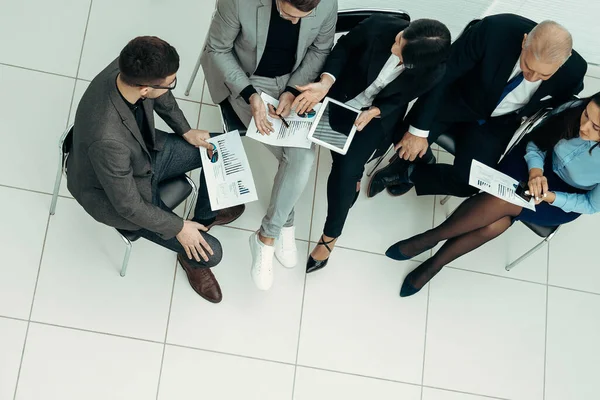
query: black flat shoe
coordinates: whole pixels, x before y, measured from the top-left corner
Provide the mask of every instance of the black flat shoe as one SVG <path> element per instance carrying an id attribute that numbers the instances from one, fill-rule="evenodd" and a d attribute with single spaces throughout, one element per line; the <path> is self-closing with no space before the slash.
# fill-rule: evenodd
<path id="1" fill-rule="evenodd" d="M 385 254 L 389 258 L 399 261 L 409 260 L 431 249 L 437 245 L 437 242 L 435 245 L 426 248 L 422 251 L 412 256 L 408 256 L 404 254 L 399 250 L 399 246 L 405 242 L 410 239 L 400 241 L 389 247 Z"/>
<path id="2" fill-rule="evenodd" d="M 400 291 L 400 297 L 408 297 L 413 295 L 419 292 L 422 288 L 415 288 L 410 282 L 411 279 L 413 275 L 414 271 L 412 271 L 412 272 L 408 274 L 406 278 L 405 278 Z"/>
<path id="3" fill-rule="evenodd" d="M 315 260 L 310 254 L 307 262 L 306 269 L 306 273 L 310 273 L 318 270 L 323 268 L 327 265 L 329 258 L 322 260 Z M 325 242 L 322 235 L 321 238 L 317 245 L 323 245 L 328 251 L 330 253 L 332 252 L 331 247 L 327 246 L 337 239 L 335 238 L 329 241 Z"/>

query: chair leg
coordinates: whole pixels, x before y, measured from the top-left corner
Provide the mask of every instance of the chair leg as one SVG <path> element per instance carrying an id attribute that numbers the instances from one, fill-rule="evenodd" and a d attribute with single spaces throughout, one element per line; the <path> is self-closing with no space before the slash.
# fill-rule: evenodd
<path id="1" fill-rule="evenodd" d="M 189 96 L 190 92 L 198 73 L 199 69 L 201 65 L 201 61 L 202 51 L 198 57 L 197 62 L 195 66 L 184 94 L 186 95 L 184 96 Z"/>
<path id="2" fill-rule="evenodd" d="M 50 210 L 50 215 L 54 215 L 61 183 L 63 174 L 63 161 L 62 163 L 63 156 L 62 151 L 59 151 L 59 166 L 57 172 L 52 198 Z"/>
<path id="3" fill-rule="evenodd" d="M 506 271 L 510 271 L 513 268 L 520 263 L 539 250 L 543 245 L 549 241 L 549 240 L 550 239 L 546 238 L 524 254 L 517 259 L 506 266 Z"/>
<path id="4" fill-rule="evenodd" d="M 132 244 L 131 241 L 117 231 L 126 245 L 126 251 L 123 259 L 122 266 L 120 274 L 121 277 L 125 277 L 127 270 L 129 260 L 132 248 Z"/>
<path id="5" fill-rule="evenodd" d="M 393 147 L 392 145 L 386 152 L 385 154 L 379 157 L 376 163 L 371 170 L 367 172 L 367 177 L 371 177 L 371 176 L 379 166 L 382 162 L 387 156 Z"/>
<path id="6" fill-rule="evenodd" d="M 444 205 L 448 202 L 451 197 L 452 196 L 448 195 L 446 196 L 440 200 L 440 205 Z"/>
<path id="7" fill-rule="evenodd" d="M 197 197 L 198 193 L 198 189 L 196 185 L 193 181 L 189 176 L 185 175 L 186 179 L 188 182 L 192 187 L 192 192 L 190 204 L 188 209 L 186 213 L 184 209 L 185 220 L 189 219 L 189 218 L 191 211 L 195 204 Z"/>
<path id="8" fill-rule="evenodd" d="M 506 271 L 509 271 L 514 267 L 537 251 L 543 244 L 548 243 L 549 243 L 559 230 L 560 226 L 554 230 L 551 234 L 538 244 L 520 257 L 505 267 Z"/>

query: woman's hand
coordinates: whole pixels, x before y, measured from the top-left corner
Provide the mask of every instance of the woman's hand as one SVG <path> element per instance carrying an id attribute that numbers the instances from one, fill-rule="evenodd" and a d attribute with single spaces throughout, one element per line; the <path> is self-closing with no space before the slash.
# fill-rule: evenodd
<path id="1" fill-rule="evenodd" d="M 529 193 L 534 199 L 536 204 L 538 204 L 542 201 L 545 201 L 545 199 L 548 195 L 548 185 L 547 178 L 543 174 L 543 170 L 536 168 L 530 170 L 528 183 Z"/>
<path id="2" fill-rule="evenodd" d="M 380 115 L 381 113 L 379 108 L 375 107 L 372 107 L 368 110 L 362 111 L 358 118 L 357 119 L 354 123 L 357 128 L 357 131 L 362 131 L 367 124 L 374 118 Z"/>

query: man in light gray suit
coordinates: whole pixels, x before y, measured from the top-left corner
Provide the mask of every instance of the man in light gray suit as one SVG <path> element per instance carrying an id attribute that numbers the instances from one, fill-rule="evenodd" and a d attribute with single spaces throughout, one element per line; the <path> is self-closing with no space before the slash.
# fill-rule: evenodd
<path id="1" fill-rule="evenodd" d="M 73 129 L 73 141 L 67 164 L 68 189 L 88 213 L 98 221 L 115 228 L 134 231 L 140 236 L 178 253 L 178 260 L 186 272 L 192 288 L 206 300 L 217 303 L 222 299 L 221 289 L 210 269 L 220 263 L 222 251 L 219 241 L 205 232 L 212 226 L 231 222 L 243 212 L 243 207 L 233 208 L 216 213 L 211 210 L 206 184 L 202 182 L 193 220 L 183 220 L 164 205 L 158 193 L 158 186 L 161 182 L 201 167 L 200 148 L 204 151 L 211 149 L 208 132 L 191 128 L 171 91 L 177 84 L 176 73 L 179 67 L 179 56 L 174 48 L 160 38 L 147 36 L 132 39 L 122 51 L 118 59 L 106 67 L 89 85 L 78 106 Z M 154 111 L 175 131 L 171 135 L 154 128 Z"/>
<path id="2" fill-rule="evenodd" d="M 337 0 L 218 0 L 217 5 L 201 60 L 212 99 L 219 103 L 227 98 L 246 127 L 253 116 L 260 134 L 269 134 L 274 130 L 267 118 L 267 113 L 274 118 L 285 117 L 290 113 L 292 104 L 299 93 L 296 88 L 314 81 L 320 73 L 333 45 L 337 15 Z M 249 238 L 253 258 L 251 274 L 258 289 L 269 290 L 273 281 L 273 255 L 288 269 L 297 264 L 297 252 L 295 244 L 294 207 L 305 187 L 314 161 L 315 149 L 308 149 L 267 146 L 279 161 L 279 167 L 274 183 L 270 204 L 259 231 Z M 260 91 L 280 100 L 278 107 L 267 109 L 260 96 Z"/>

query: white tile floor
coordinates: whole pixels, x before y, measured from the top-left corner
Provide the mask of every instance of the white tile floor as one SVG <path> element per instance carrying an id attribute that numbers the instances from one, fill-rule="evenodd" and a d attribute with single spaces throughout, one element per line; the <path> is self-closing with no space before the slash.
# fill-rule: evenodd
<path id="1" fill-rule="evenodd" d="M 276 162 L 258 143 L 244 140 L 261 196 L 233 226 L 214 229 L 226 249 L 223 262 L 215 271 L 225 294 L 221 305 L 207 304 L 191 290 L 172 253 L 141 240 L 135 243 L 127 278 L 118 275 L 124 247 L 112 230 L 91 220 L 63 188 L 55 217 L 47 217 L 58 158 L 57 140 L 71 119 L 89 80 L 116 56 L 127 40 L 142 33 L 160 35 L 177 47 L 183 60 L 176 94 L 191 125 L 213 130 L 220 129 L 219 111 L 211 102 L 200 72 L 190 98 L 182 95 L 206 33 L 214 0 L 128 0 L 25 0 L 3 4 L 0 21 L 0 176 L 0 400 L 212 399 L 311 400 L 351 399 L 464 400 L 502 399 L 547 400 L 588 400 L 600 398 L 597 363 L 600 356 L 600 264 L 596 251 L 598 217 L 584 217 L 561 230 L 554 241 L 508 274 L 503 267 L 538 239 L 521 225 L 514 226 L 506 235 L 448 266 L 427 289 L 410 299 L 398 298 L 402 278 L 417 262 L 394 263 L 381 255 L 390 243 L 439 223 L 459 201 L 453 200 L 443 207 L 433 198 L 417 198 L 413 192 L 398 200 L 383 194 L 369 201 L 363 193 L 352 212 L 344 234 L 327 270 L 305 277 L 302 263 L 293 271 L 277 266 L 275 286 L 267 293 L 255 289 L 250 278 L 247 237 L 258 225 L 267 203 Z M 303 259 L 318 238 L 326 212 L 325 186 L 331 155 L 322 150 L 298 209 L 298 245 Z M 586 94 L 599 87 L 600 79 L 588 78 Z M 448 161 L 450 156 L 440 150 L 439 159 Z"/>

